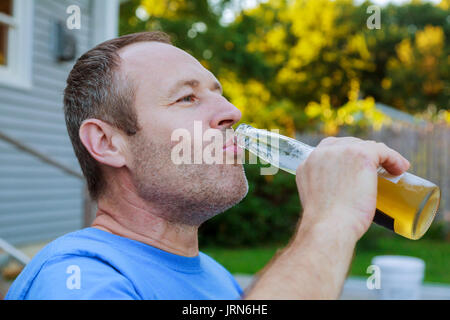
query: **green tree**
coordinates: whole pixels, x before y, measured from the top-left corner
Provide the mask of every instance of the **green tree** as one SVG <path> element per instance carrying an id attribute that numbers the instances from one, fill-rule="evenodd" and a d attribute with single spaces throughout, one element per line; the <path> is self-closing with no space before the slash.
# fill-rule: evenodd
<path id="1" fill-rule="evenodd" d="M 450 48 L 448 40 L 450 36 L 449 10 L 444 0 L 438 7 L 428 3 L 417 2 L 401 5 L 390 5 L 382 9 L 381 14 L 382 25 L 380 30 L 365 30 L 364 33 L 376 67 L 373 72 L 364 72 L 360 90 L 366 94 L 374 97 L 376 101 L 382 102 L 408 112 L 424 111 L 431 104 L 439 104 L 438 108 L 449 108 L 448 102 L 450 98 L 449 87 L 449 62 L 448 57 Z M 415 71 L 407 64 L 403 64 L 398 54 L 405 54 L 407 43 L 412 45 L 411 54 L 415 56 L 415 61 L 423 59 L 423 55 L 413 48 L 416 36 L 424 31 L 427 26 L 439 27 L 442 31 L 442 46 L 439 50 L 441 55 L 437 57 L 438 62 L 436 66 L 441 72 L 433 81 L 443 84 L 442 90 L 433 95 L 426 95 L 422 88 L 418 89 L 424 79 L 422 74 L 425 70 L 421 67 Z M 428 35 L 433 36 L 428 30 Z M 414 68 L 419 66 L 415 64 Z"/>

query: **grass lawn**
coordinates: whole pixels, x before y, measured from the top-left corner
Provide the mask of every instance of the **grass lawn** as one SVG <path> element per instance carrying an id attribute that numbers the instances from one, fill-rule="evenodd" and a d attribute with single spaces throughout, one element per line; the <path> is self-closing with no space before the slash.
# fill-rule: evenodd
<path id="1" fill-rule="evenodd" d="M 401 238 L 397 236 L 392 238 L 385 238 L 381 237 L 373 241 L 369 247 L 365 246 L 358 246 L 355 252 L 350 271 L 350 275 L 355 276 L 369 276 L 366 272 L 367 268 L 370 264 L 372 257 L 379 255 L 403 255 L 414 256 L 422 259 L 426 262 L 425 279 L 426 282 L 434 282 L 450 284 L 450 243 L 442 241 L 424 239 L 416 241 Z M 232 273 L 254 274 L 260 270 L 266 265 L 281 246 L 267 246 L 269 247 L 249 248 L 225 248 L 209 247 L 201 248 L 201 250 L 215 259 L 225 267 Z"/>

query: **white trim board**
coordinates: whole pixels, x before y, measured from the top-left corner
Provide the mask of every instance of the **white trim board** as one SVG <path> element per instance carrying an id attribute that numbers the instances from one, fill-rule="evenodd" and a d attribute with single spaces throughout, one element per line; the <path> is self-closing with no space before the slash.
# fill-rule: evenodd
<path id="1" fill-rule="evenodd" d="M 91 45 L 94 46 L 100 43 L 113 38 L 117 37 L 118 33 L 119 13 L 119 0 L 92 0 L 93 19 L 92 28 L 92 41 Z"/>
<path id="2" fill-rule="evenodd" d="M 14 26 L 10 28 L 8 40 L 8 62 L 7 66 L 0 66 L 0 86 L 9 87 L 28 90 L 32 88 L 32 64 L 33 48 L 34 0 L 14 0 L 14 12 L 13 12 L 15 24 Z"/>

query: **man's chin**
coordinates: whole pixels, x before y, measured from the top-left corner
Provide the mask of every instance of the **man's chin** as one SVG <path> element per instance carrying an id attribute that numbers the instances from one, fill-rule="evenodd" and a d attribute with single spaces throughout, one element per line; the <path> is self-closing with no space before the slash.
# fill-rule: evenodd
<path id="1" fill-rule="evenodd" d="M 228 165 L 232 167 L 228 169 L 228 175 L 225 182 L 221 189 L 227 194 L 230 200 L 230 207 L 234 206 L 240 202 L 244 199 L 248 192 L 248 181 L 245 174 L 244 168 L 242 164 L 235 164 L 231 165 Z"/>
<path id="2" fill-rule="evenodd" d="M 202 186 L 202 189 L 207 189 L 208 190 L 203 196 L 203 205 L 199 205 L 202 207 L 203 214 L 201 214 L 203 222 L 233 207 L 242 201 L 248 193 L 248 183 L 242 163 L 241 164 L 225 165 L 225 167 L 220 170 L 219 178 L 215 181 L 210 181 Z"/>

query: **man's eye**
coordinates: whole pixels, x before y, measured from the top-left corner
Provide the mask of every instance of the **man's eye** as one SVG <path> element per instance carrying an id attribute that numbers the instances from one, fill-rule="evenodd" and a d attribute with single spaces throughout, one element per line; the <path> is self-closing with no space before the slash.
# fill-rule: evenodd
<path id="1" fill-rule="evenodd" d="M 195 96 L 193 95 L 189 95 L 187 96 L 186 96 L 176 101 L 179 102 L 186 102 L 190 103 L 195 101 Z"/>

